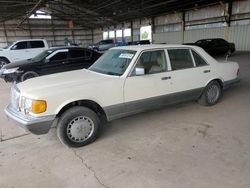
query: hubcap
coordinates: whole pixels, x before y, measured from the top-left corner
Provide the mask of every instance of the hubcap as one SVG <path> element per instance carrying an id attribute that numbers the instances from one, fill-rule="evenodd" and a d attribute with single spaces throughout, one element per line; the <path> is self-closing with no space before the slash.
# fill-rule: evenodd
<path id="1" fill-rule="evenodd" d="M 71 120 L 67 127 L 67 135 L 70 140 L 74 142 L 82 142 L 86 140 L 92 136 L 94 129 L 94 124 L 92 120 L 88 117 L 84 116 L 79 116 Z"/>
<path id="2" fill-rule="evenodd" d="M 218 100 L 219 96 L 219 89 L 217 85 L 212 85 L 208 88 L 207 93 L 207 98 L 209 103 L 212 104 L 216 102 Z"/>

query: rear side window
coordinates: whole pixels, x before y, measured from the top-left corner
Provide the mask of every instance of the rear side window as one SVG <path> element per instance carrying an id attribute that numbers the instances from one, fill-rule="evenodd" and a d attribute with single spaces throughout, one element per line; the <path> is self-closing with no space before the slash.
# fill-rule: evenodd
<path id="1" fill-rule="evenodd" d="M 25 41 L 21 42 L 19 42 L 12 47 L 12 50 L 16 50 L 27 49 L 28 45 L 29 44 Z"/>
<path id="2" fill-rule="evenodd" d="M 192 53 L 197 67 L 207 65 L 207 64 L 203 58 L 198 54 L 194 51 L 192 49 Z"/>
<path id="3" fill-rule="evenodd" d="M 194 67 L 190 51 L 189 49 L 169 49 L 168 52 L 172 68 L 172 70 L 178 70 L 183 69 L 190 68 Z"/>
<path id="4" fill-rule="evenodd" d="M 58 52 L 58 53 L 54 55 L 54 56 L 50 58 L 50 61 L 57 61 L 67 59 L 67 53 L 69 52 Z"/>
<path id="5" fill-rule="evenodd" d="M 44 48 L 45 46 L 43 41 L 30 41 L 30 44 L 31 48 Z"/>
<path id="6" fill-rule="evenodd" d="M 83 58 L 84 56 L 84 50 L 80 49 L 73 49 L 71 50 L 70 51 L 70 58 Z"/>

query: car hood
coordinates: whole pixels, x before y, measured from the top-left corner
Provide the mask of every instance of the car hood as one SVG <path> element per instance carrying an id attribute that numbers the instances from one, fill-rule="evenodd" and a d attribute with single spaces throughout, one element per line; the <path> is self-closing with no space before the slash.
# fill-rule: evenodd
<path id="1" fill-rule="evenodd" d="M 108 80 L 118 76 L 112 76 L 98 73 L 90 71 L 86 69 L 82 69 L 82 70 L 71 71 L 43 76 L 31 79 L 25 81 L 20 83 L 17 85 L 23 95 L 27 96 L 30 95 L 38 96 L 42 96 L 51 92 L 55 93 L 60 91 L 61 90 L 69 89 L 73 87 L 82 87 L 82 85 L 86 85 L 86 87 L 92 84 L 99 85 Z"/>
<path id="2" fill-rule="evenodd" d="M 33 59 L 28 59 L 26 60 L 25 60 L 13 62 L 3 66 L 2 68 L 5 69 L 9 69 L 18 67 L 32 63 L 33 63 L 35 62 L 31 60 Z"/>

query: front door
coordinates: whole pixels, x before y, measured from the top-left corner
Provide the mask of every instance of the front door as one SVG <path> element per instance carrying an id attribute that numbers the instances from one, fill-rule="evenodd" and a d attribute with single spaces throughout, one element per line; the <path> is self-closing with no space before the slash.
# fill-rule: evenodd
<path id="1" fill-rule="evenodd" d="M 23 42 L 19 42 L 15 44 L 15 45 L 11 47 L 10 52 L 11 62 L 19 61 L 31 58 L 29 54 L 29 45 L 28 47 L 29 43 L 26 41 L 21 41 Z"/>
<path id="2" fill-rule="evenodd" d="M 43 64 L 43 65 L 40 66 L 40 71 L 39 69 L 40 74 L 44 75 L 49 74 L 55 73 L 62 72 L 67 70 L 68 62 L 68 49 L 61 49 L 63 50 L 58 50 L 54 52 L 48 56 Z"/>
<path id="3" fill-rule="evenodd" d="M 160 106 L 169 102 L 170 98 L 168 97 L 171 92 L 170 81 L 172 77 L 169 77 L 168 68 L 167 62 L 165 54 L 165 50 L 155 50 L 153 51 L 147 51 L 142 53 L 139 58 L 133 71 L 130 76 L 125 79 L 124 91 L 125 113 L 134 113 L 148 109 Z M 136 69 L 138 68 L 144 69 L 145 74 L 141 75 L 136 75 Z"/>

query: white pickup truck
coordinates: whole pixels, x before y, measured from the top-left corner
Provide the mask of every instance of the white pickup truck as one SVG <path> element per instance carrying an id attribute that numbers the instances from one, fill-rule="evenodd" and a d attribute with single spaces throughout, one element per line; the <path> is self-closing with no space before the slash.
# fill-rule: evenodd
<path id="1" fill-rule="evenodd" d="M 11 62 L 24 60 L 29 59 L 34 57 L 43 51 L 49 48 L 49 47 L 46 40 L 42 39 L 29 39 L 25 40 L 20 40 L 13 43 L 0 50 L 0 68 L 6 64 L 10 63 Z"/>
<path id="2" fill-rule="evenodd" d="M 102 124 L 102 117 L 109 121 L 129 115 L 166 105 L 185 101 L 194 100 L 198 101 L 200 104 L 210 106 L 216 104 L 219 100 L 221 96 L 222 90 L 239 81 L 238 77 L 239 69 L 238 64 L 233 62 L 219 63 L 202 49 L 200 47 L 180 45 L 144 45 L 142 46 L 134 46 L 118 47 L 110 49 L 102 56 L 87 70 L 85 69 L 57 74 L 31 79 L 13 86 L 11 90 L 11 101 L 5 110 L 6 114 L 24 128 L 35 134 L 46 134 L 49 130 L 54 122 L 57 126 L 57 134 L 62 143 L 74 147 L 79 147 L 93 142 L 96 138 Z"/>

